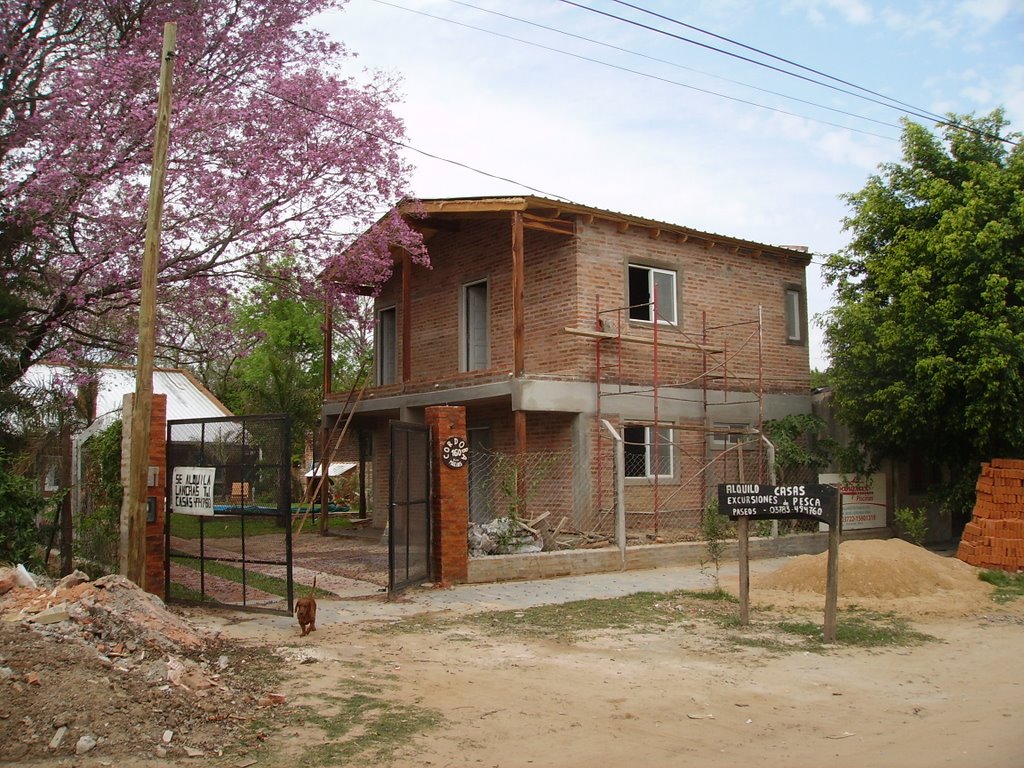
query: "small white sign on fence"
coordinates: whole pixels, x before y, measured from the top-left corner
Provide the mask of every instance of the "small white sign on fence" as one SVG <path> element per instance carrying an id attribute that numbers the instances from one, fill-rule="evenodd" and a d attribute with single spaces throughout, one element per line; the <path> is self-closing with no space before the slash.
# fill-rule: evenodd
<path id="1" fill-rule="evenodd" d="M 171 474 L 172 488 L 170 510 L 177 513 L 206 516 L 214 515 L 213 493 L 216 471 L 216 467 L 174 467 Z"/>

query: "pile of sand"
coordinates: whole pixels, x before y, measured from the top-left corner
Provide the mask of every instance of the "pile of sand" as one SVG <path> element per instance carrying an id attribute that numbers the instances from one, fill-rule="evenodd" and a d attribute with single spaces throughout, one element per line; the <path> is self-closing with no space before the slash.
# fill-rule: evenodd
<path id="1" fill-rule="evenodd" d="M 942 595 L 950 599 L 988 597 L 992 587 L 979 580 L 977 569 L 955 558 L 945 557 L 898 539 L 883 540 L 852 540 L 840 544 L 838 587 L 840 597 L 883 598 L 909 598 Z M 777 570 L 752 580 L 752 588 L 824 594 L 826 587 L 827 553 L 797 556 Z"/>

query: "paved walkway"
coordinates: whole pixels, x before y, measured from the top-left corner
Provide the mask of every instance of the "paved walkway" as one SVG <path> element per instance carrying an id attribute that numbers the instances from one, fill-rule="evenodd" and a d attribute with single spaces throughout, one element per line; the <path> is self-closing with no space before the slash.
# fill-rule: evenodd
<path id="1" fill-rule="evenodd" d="M 448 588 L 437 588 L 428 585 L 409 589 L 389 601 L 385 595 L 376 598 L 352 600 L 318 600 L 320 623 L 354 623 L 370 620 L 396 620 L 423 613 L 451 613 L 456 615 L 494 610 L 515 610 L 548 604 L 559 604 L 585 599 L 618 597 L 641 592 L 667 592 L 680 589 L 707 589 L 714 586 L 713 570 L 704 572 L 695 565 L 654 569 L 583 575 L 540 580 L 461 585 Z M 789 559 L 783 558 L 750 561 L 751 575 L 774 571 Z M 734 561 L 722 565 L 719 577 L 722 584 L 727 586 L 738 584 L 738 564 Z"/>

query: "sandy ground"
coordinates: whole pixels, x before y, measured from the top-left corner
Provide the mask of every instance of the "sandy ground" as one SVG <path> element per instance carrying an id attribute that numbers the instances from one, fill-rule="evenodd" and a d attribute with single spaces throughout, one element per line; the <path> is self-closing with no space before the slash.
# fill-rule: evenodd
<path id="1" fill-rule="evenodd" d="M 847 586 L 839 608 L 893 612 L 936 639 L 919 646 L 864 649 L 838 647 L 818 653 L 743 647 L 724 639 L 728 632 L 699 619 L 637 633 L 606 631 L 569 643 L 488 634 L 459 621 L 431 631 L 403 631 L 401 616 L 382 634 L 381 615 L 361 621 L 357 610 L 323 603 L 320 631 L 300 641 L 296 627 L 238 616 L 217 626 L 226 637 L 282 643 L 278 651 L 291 658 L 293 672 L 282 689 L 292 703 L 320 706 L 352 685 L 370 686 L 392 700 L 441 711 L 444 724 L 414 739 L 392 756 L 395 765 L 452 766 L 740 766 L 982 766 L 1016 768 L 1024 764 L 1024 604 L 996 605 L 972 568 L 928 552 L 921 573 L 903 573 L 903 595 L 850 594 L 859 566 L 876 575 L 871 552 L 861 549 L 846 566 Z M 754 627 L 741 632 L 756 636 L 758 621 L 770 616 L 821 622 L 822 596 L 806 589 L 771 589 L 764 574 L 753 580 Z M 296 755 L 321 736 L 313 728 L 288 732 L 279 748 Z M 813 565 L 813 558 L 793 560 L 778 570 L 784 575 Z M 873 553 L 906 569 L 906 551 Z M 735 581 L 725 577 L 722 586 L 735 589 Z M 473 611 L 462 603 L 457 615 Z"/>
<path id="2" fill-rule="evenodd" d="M 539 640 L 520 628 L 498 635 L 493 610 L 528 619 L 530 607 L 647 592 L 708 588 L 711 575 L 693 568 L 672 568 L 530 582 L 414 590 L 388 602 L 379 596 L 320 601 L 317 632 L 303 638 L 293 617 L 173 606 L 169 609 L 117 579 L 103 590 L 89 583 L 61 592 L 15 590 L 0 598 L 0 764 L 89 768 L 104 766 L 278 768 L 300 766 L 560 766 L 850 766 L 1019 768 L 1024 762 L 1024 599 L 998 605 L 971 566 L 900 542 L 844 542 L 840 567 L 840 612 L 877 612 L 899 617 L 935 639 L 918 645 L 863 648 L 840 645 L 811 653 L 773 627 L 781 620 L 822 623 L 824 556 L 753 562 L 751 627 L 740 628 L 711 621 L 707 602 L 688 597 L 658 597 L 656 606 L 674 621 Z M 30 616 L 52 603 L 66 604 L 75 620 L 42 625 Z M 722 586 L 735 592 L 738 581 L 735 562 L 722 567 Z M 159 672 L 173 663 L 190 670 L 187 685 Z M 94 750 L 76 756 L 76 745 L 85 733 L 99 738 Z M 424 714 L 437 716 L 433 727 L 405 727 Z M 392 732 L 403 733 L 391 747 L 385 743 Z"/>

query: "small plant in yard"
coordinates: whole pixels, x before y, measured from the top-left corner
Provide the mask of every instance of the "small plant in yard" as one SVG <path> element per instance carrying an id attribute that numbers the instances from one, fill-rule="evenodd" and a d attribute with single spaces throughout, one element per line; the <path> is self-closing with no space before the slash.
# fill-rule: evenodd
<path id="1" fill-rule="evenodd" d="M 927 533 L 927 510 L 902 507 L 895 510 L 894 515 L 894 520 L 902 538 L 914 544 L 919 545 L 923 543 Z"/>
<path id="2" fill-rule="evenodd" d="M 719 513 L 717 499 L 710 502 L 705 509 L 701 523 L 701 534 L 704 540 L 704 548 L 707 560 L 701 560 L 701 570 L 705 572 L 710 562 L 714 567 L 714 582 L 716 590 L 721 590 L 719 576 L 722 557 L 725 553 L 727 537 L 731 536 L 731 525 L 727 518 Z"/>

